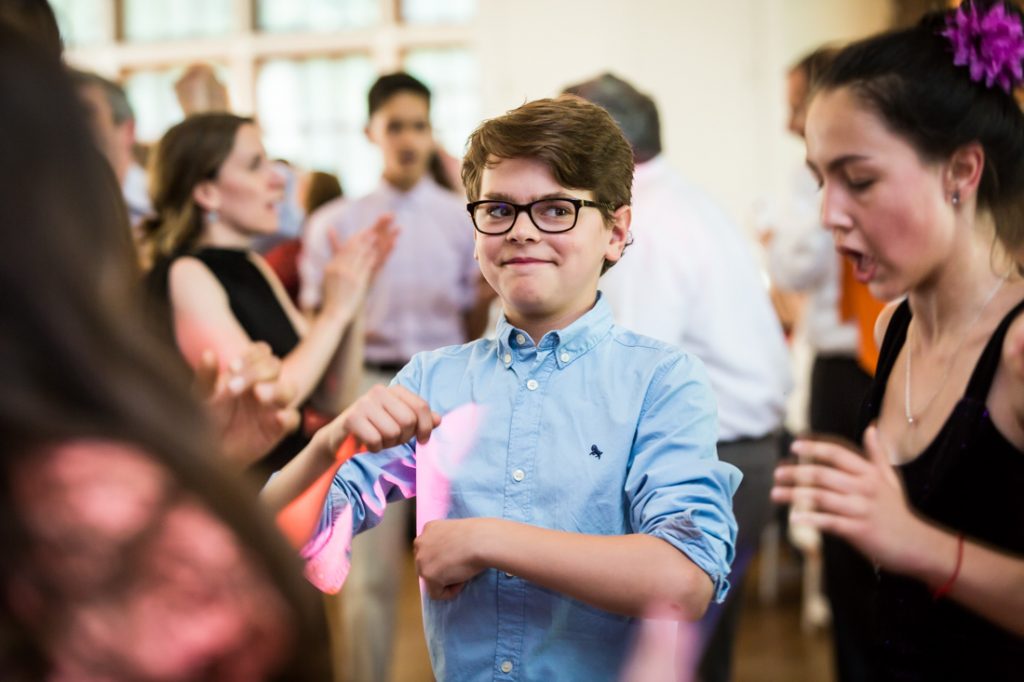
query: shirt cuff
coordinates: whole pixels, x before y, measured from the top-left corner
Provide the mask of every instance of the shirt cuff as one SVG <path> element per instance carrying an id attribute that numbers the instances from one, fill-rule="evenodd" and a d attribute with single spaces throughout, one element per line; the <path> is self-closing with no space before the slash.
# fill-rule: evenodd
<path id="1" fill-rule="evenodd" d="M 664 540 L 683 553 L 711 578 L 714 588 L 714 601 L 720 603 L 724 601 L 730 586 L 728 579 L 730 568 L 727 562 L 706 535 L 692 520 L 692 510 L 686 510 L 680 514 L 670 517 L 646 533 Z"/>

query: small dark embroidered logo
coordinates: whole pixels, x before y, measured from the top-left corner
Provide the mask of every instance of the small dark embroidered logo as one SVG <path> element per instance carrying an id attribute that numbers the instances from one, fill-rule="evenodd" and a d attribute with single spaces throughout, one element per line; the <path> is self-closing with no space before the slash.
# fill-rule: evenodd
<path id="1" fill-rule="evenodd" d="M 590 455 L 599 459 L 600 459 L 603 453 L 600 449 L 598 449 L 597 445 L 591 445 Z"/>

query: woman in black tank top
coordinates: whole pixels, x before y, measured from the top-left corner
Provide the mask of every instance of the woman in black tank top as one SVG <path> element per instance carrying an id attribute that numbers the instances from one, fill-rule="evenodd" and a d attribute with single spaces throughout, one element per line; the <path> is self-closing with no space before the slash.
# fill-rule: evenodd
<path id="1" fill-rule="evenodd" d="M 394 235 L 387 218 L 337 247 L 325 271 L 323 307 L 312 319 L 306 319 L 293 305 L 276 276 L 259 255 L 249 248 L 254 237 L 277 232 L 277 204 L 283 197 L 283 182 L 267 159 L 254 121 L 224 113 L 194 115 L 169 130 L 158 144 L 152 166 L 153 204 L 157 216 L 144 227 L 144 245 L 153 264 L 148 283 L 159 299 L 168 302 L 173 333 L 186 360 L 195 368 L 206 351 L 213 350 L 224 364 L 256 341 L 265 342 L 281 361 L 280 382 L 294 392 L 292 407 L 306 408 L 318 387 L 319 409 L 332 414 L 340 410 L 342 387 L 336 377 L 321 384 L 333 358 L 341 367 L 359 366 L 335 355 L 364 298 L 372 274 L 388 254 Z M 261 480 L 284 465 L 310 441 L 302 426 L 268 452 L 252 452 L 243 464 L 252 464 Z M 343 345 L 351 354 L 359 354 L 358 334 L 349 334 L 350 342 Z"/>
<path id="2" fill-rule="evenodd" d="M 807 120 L 807 160 L 822 185 L 822 222 L 833 232 L 838 252 L 852 260 L 858 276 L 879 299 L 903 298 L 883 311 L 877 328 L 884 334 L 876 377 L 862 412 L 865 454 L 852 445 L 801 439 L 793 447 L 801 463 L 778 469 L 774 500 L 795 505 L 794 517 L 846 539 L 876 563 L 877 581 L 863 598 L 871 603 L 876 620 L 872 679 L 1019 679 L 1024 663 L 1024 475 L 1024 284 L 1003 249 L 993 246 L 993 233 L 1004 235 L 1024 213 L 1024 118 L 1011 93 L 1024 78 L 1024 27 L 1020 13 L 1006 4 L 973 0 L 957 10 L 929 15 L 916 27 L 880 35 L 844 48 L 817 85 Z"/>

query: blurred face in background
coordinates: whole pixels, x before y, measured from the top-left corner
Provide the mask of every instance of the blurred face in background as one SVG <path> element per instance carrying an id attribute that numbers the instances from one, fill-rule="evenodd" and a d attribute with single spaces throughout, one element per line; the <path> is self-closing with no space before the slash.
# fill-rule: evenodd
<path id="1" fill-rule="evenodd" d="M 804 138 L 808 100 L 807 102 L 808 88 L 807 76 L 802 69 L 795 69 L 787 75 L 787 99 L 789 110 L 789 116 L 787 126 L 788 130 L 800 138 Z"/>
<path id="2" fill-rule="evenodd" d="M 130 158 L 121 151 L 123 143 L 122 139 L 126 133 L 123 129 L 123 125 L 118 127 L 114 120 L 114 111 L 101 86 L 97 85 L 84 85 L 78 88 L 78 94 L 84 105 L 88 116 L 88 123 L 98 148 L 112 165 L 119 182 L 123 182 L 128 169 Z"/>
<path id="3" fill-rule="evenodd" d="M 279 221 L 277 209 L 284 196 L 284 180 L 267 156 L 262 143 L 259 130 L 254 124 L 245 124 L 238 129 L 231 152 L 219 169 L 215 178 L 200 184 L 195 191 L 196 200 L 204 210 L 216 213 L 218 218 L 216 222 L 242 235 L 250 236 L 273 234 L 278 230 Z"/>
<path id="4" fill-rule="evenodd" d="M 427 98 L 413 92 L 398 91 L 373 113 L 367 128 L 367 134 L 371 141 L 379 147 L 383 155 L 385 180 L 400 190 L 409 190 L 420 181 L 427 172 L 434 145 Z"/>

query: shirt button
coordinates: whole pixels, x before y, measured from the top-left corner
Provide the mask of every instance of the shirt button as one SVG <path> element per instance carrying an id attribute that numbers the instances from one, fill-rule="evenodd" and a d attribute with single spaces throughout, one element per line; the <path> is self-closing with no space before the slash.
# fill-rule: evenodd
<path id="1" fill-rule="evenodd" d="M 503 361 L 507 364 L 511 363 L 512 361 L 512 356 L 510 353 L 506 353 L 503 357 Z"/>
<path id="2" fill-rule="evenodd" d="M 525 477 L 525 472 L 520 469 L 516 469 L 512 474 L 513 479 L 517 482 L 521 482 Z"/>
<path id="3" fill-rule="evenodd" d="M 506 660 L 501 663 L 500 668 L 503 673 L 509 673 L 513 670 L 513 665 L 511 661 Z"/>
<path id="4" fill-rule="evenodd" d="M 526 386 L 529 390 L 533 391 L 538 388 L 539 384 L 535 379 L 531 379 L 527 381 Z"/>
<path id="5" fill-rule="evenodd" d="M 526 343 L 526 336 L 520 333 L 516 335 L 515 339 L 518 344 L 522 345 Z"/>
<path id="6" fill-rule="evenodd" d="M 563 352 L 560 356 L 560 360 L 563 362 L 567 362 L 571 359 L 569 353 Z"/>

